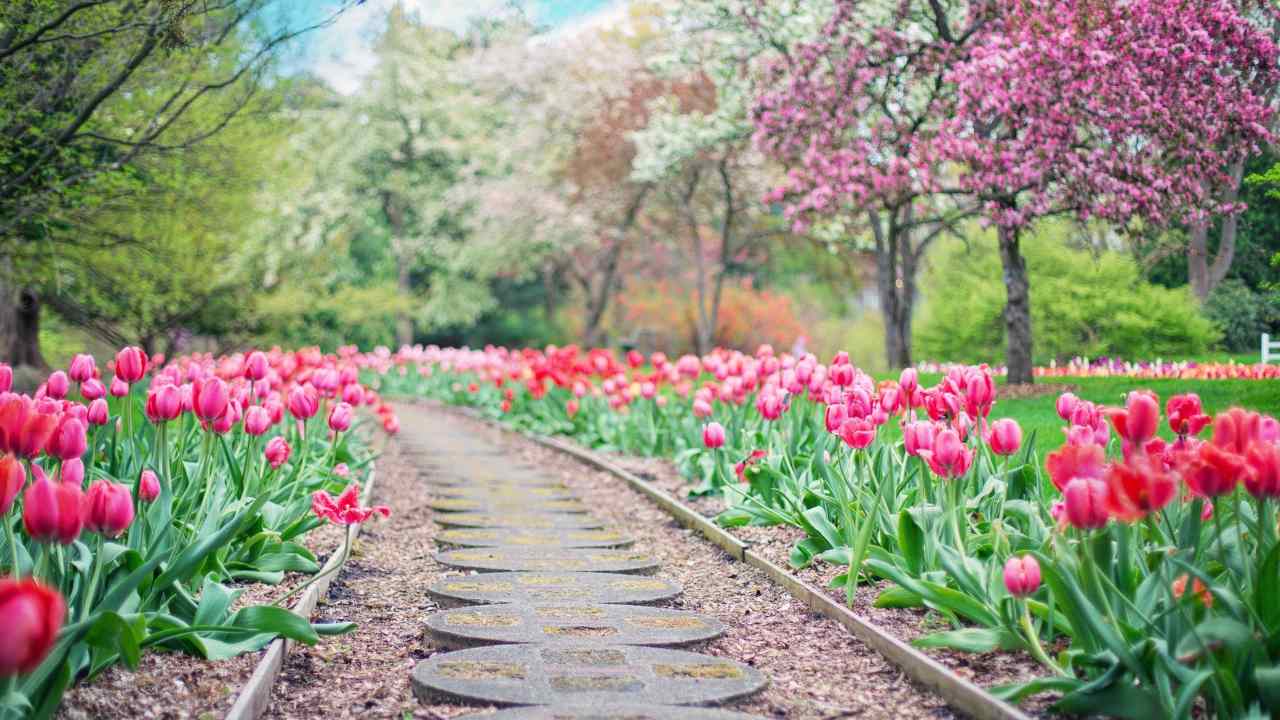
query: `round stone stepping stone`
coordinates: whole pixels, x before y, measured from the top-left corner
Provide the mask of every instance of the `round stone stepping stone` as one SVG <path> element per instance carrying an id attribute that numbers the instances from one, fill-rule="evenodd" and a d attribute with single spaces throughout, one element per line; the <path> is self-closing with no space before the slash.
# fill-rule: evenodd
<path id="1" fill-rule="evenodd" d="M 555 513 L 534 513 L 493 511 L 495 512 L 453 512 L 436 514 L 433 519 L 437 524 L 448 527 L 514 528 L 529 529 L 597 529 L 604 527 L 604 523 L 583 514 Z"/>
<path id="2" fill-rule="evenodd" d="M 682 592 L 682 587 L 677 583 L 657 577 L 641 577 L 625 574 L 596 572 L 541 573 L 537 572 L 494 572 L 462 577 L 444 578 L 426 589 L 431 596 L 448 603 L 521 603 L 526 604 L 560 602 L 606 603 L 652 603 L 674 598 Z"/>
<path id="3" fill-rule="evenodd" d="M 626 550 L 565 548 L 550 552 L 545 549 L 518 547 L 490 547 L 486 548 L 467 548 L 437 553 L 435 557 L 439 563 L 448 566 L 483 571 L 652 573 L 657 570 L 658 562 L 645 554 Z"/>
<path id="4" fill-rule="evenodd" d="M 440 497 L 459 498 L 494 499 L 500 500 L 529 498 L 541 501 L 546 500 L 564 500 L 577 499 L 576 495 L 566 488 L 560 487 L 532 486 L 477 486 L 451 485 L 449 486 L 433 486 L 433 494 Z"/>
<path id="5" fill-rule="evenodd" d="M 684 611 L 642 606 L 573 603 L 569 604 L 508 604 L 461 608 L 434 613 L 426 619 L 426 625 L 434 640 L 444 647 L 465 647 L 503 643 L 536 643 L 584 645 L 642 645 L 675 646 L 705 641 L 722 635 L 726 627 L 717 620 Z"/>
<path id="6" fill-rule="evenodd" d="M 508 495 L 501 495 L 488 498 L 477 496 L 466 498 L 434 498 L 427 505 L 433 509 L 444 512 L 460 512 L 464 511 L 483 512 L 505 512 L 513 511 L 543 513 L 587 513 L 588 507 L 578 500 L 545 500 L 533 498 L 521 498 Z"/>
<path id="7" fill-rule="evenodd" d="M 488 714 L 463 716 L 461 720 L 469 718 L 491 720 L 764 720 L 760 717 L 727 710 L 679 706 L 627 703 L 629 704 L 531 706 L 512 708 Z"/>
<path id="8" fill-rule="evenodd" d="M 499 490 L 515 490 L 527 488 L 549 488 L 559 490 L 567 489 L 563 483 L 555 479 L 533 475 L 506 475 L 483 476 L 449 473 L 451 474 L 430 475 L 423 478 L 428 487 L 437 488 L 485 488 Z"/>
<path id="9" fill-rule="evenodd" d="M 763 688 L 767 681 L 758 671 L 731 660 L 684 651 L 635 646 L 497 645 L 438 654 L 417 664 L 411 678 L 416 697 L 427 703 L 441 696 L 473 703 L 498 704 L 577 704 L 597 707 L 602 704 L 622 702 L 641 703 L 704 704 L 723 702 L 747 696 Z"/>
<path id="10" fill-rule="evenodd" d="M 467 527 L 442 530 L 435 538 L 438 543 L 464 547 L 520 546 L 556 548 L 628 548 L 634 543 L 633 539 L 616 531 L 607 529 L 566 529 L 534 530 L 515 528 L 480 528 Z"/>

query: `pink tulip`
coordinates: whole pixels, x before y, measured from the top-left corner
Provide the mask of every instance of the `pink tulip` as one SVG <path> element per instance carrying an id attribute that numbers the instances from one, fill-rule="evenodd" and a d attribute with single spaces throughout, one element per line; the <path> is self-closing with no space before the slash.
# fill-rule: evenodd
<path id="1" fill-rule="evenodd" d="M 349 466 L 345 463 L 340 463 L 333 468 L 333 476 L 344 479 L 349 478 L 350 474 Z"/>
<path id="2" fill-rule="evenodd" d="M 1097 529 L 1105 526 L 1110 517 L 1107 507 L 1108 486 L 1103 480 L 1091 477 L 1076 477 L 1069 480 L 1063 489 L 1064 504 L 1067 521 L 1073 526 L 1080 529 Z"/>
<path id="3" fill-rule="evenodd" d="M 85 475 L 85 467 L 82 459 L 77 457 L 64 461 L 61 466 L 60 471 L 60 482 L 75 485 L 82 488 Z"/>
<path id="4" fill-rule="evenodd" d="M 702 399 L 696 399 L 692 405 L 692 412 L 696 418 L 703 418 L 708 417 L 713 414 L 713 408 L 710 402 Z"/>
<path id="5" fill-rule="evenodd" d="M 256 437 L 265 434 L 273 424 L 270 410 L 262 406 L 252 406 L 245 411 L 244 420 L 244 428 L 246 433 Z"/>
<path id="6" fill-rule="evenodd" d="M 272 469 L 277 469 L 289 460 L 291 453 L 291 448 L 284 438 L 278 436 L 269 440 L 264 450 L 264 455 Z"/>
<path id="7" fill-rule="evenodd" d="M 38 466 L 32 466 L 35 478 L 23 495 L 23 522 L 27 535 L 37 542 L 57 542 L 64 545 L 72 544 L 80 535 L 84 521 L 85 501 L 83 491 L 76 485 L 51 482 Z"/>
<path id="8" fill-rule="evenodd" d="M 296 386 L 289 392 L 288 407 L 290 414 L 296 419 L 307 421 L 319 411 L 318 399 L 314 391 L 307 386 Z"/>
<path id="9" fill-rule="evenodd" d="M 875 440 L 877 427 L 873 421 L 850 417 L 844 420 L 840 427 L 838 434 L 845 443 L 855 449 L 864 449 Z"/>
<path id="10" fill-rule="evenodd" d="M 224 434 L 230 431 L 241 418 L 242 414 L 241 406 L 235 400 L 230 400 L 227 404 L 226 408 L 222 415 L 212 422 L 209 428 L 217 434 Z"/>
<path id="11" fill-rule="evenodd" d="M 107 537 L 118 537 L 132 524 L 134 517 L 133 498 L 128 488 L 123 485 L 102 479 L 94 482 L 89 490 L 86 503 L 86 515 L 85 528 Z"/>
<path id="12" fill-rule="evenodd" d="M 174 420 L 182 414 L 182 405 L 181 390 L 176 386 L 171 384 L 157 385 L 153 384 L 149 391 L 145 406 L 145 414 L 152 423 L 158 424 Z"/>
<path id="13" fill-rule="evenodd" d="M 124 381 L 117 375 L 113 379 L 111 384 L 109 387 L 109 393 L 112 397 L 119 398 L 127 396 L 130 390 L 130 384 Z"/>
<path id="14" fill-rule="evenodd" d="M 118 352 L 115 362 L 115 374 L 117 378 L 126 383 L 132 384 L 137 382 L 145 376 L 148 368 L 148 357 L 142 349 L 137 347 L 126 347 Z"/>
<path id="15" fill-rule="evenodd" d="M 1003 418 L 995 421 L 991 424 L 988 441 L 993 452 L 998 455 L 1007 456 L 1017 453 L 1022 441 L 1022 431 L 1016 420 L 1009 418 Z"/>
<path id="16" fill-rule="evenodd" d="M 902 370 L 899 380 L 899 385 L 902 391 L 907 398 L 911 397 L 919 387 L 918 380 L 918 374 L 915 368 L 908 368 Z"/>
<path id="17" fill-rule="evenodd" d="M 1035 556 L 1025 555 L 1021 557 L 1010 557 L 1004 566 L 1004 583 L 1010 594 L 1016 597 L 1026 597 L 1032 595 L 1039 587 L 1041 583 L 1041 571 Z"/>
<path id="18" fill-rule="evenodd" d="M 828 432 L 833 433 L 837 433 L 847 416 L 846 406 L 841 403 L 834 403 L 826 406 L 824 413 L 824 424 Z"/>
<path id="19" fill-rule="evenodd" d="M 64 599 L 57 589 L 47 586 L 33 578 L 19 579 L 2 578 L 0 582 L 0 625 L 6 629 L 5 643 L 0 644 L 0 678 L 9 678 L 34 672 L 53 649 L 66 616 L 67 609 Z"/>
<path id="20" fill-rule="evenodd" d="M 911 456 L 919 456 L 920 452 L 932 449 L 934 439 L 939 429 L 932 422 L 924 421 L 916 421 L 903 425 L 904 450 Z"/>
<path id="21" fill-rule="evenodd" d="M 229 403 L 229 395 L 226 383 L 219 378 L 215 377 L 196 381 L 193 385 L 192 395 L 193 411 L 196 416 L 207 423 L 215 421 L 223 417 L 227 410 Z"/>
<path id="22" fill-rule="evenodd" d="M 105 397 L 107 393 L 106 388 L 101 381 L 96 378 L 90 378 L 81 384 L 80 392 L 82 397 L 87 401 L 94 401 Z"/>
<path id="23" fill-rule="evenodd" d="M 1058 415 L 1065 421 L 1071 422 L 1076 408 L 1080 400 L 1072 393 L 1066 391 L 1058 397 L 1056 403 L 1056 410 Z"/>
<path id="24" fill-rule="evenodd" d="M 73 357 L 69 367 L 69 373 L 70 379 L 78 383 L 83 383 L 96 376 L 97 371 L 95 359 L 92 355 L 86 354 L 78 354 Z"/>
<path id="25" fill-rule="evenodd" d="M 388 415 L 383 420 L 383 428 L 386 433 L 393 435 L 399 433 L 400 425 L 397 417 L 393 415 Z"/>
<path id="26" fill-rule="evenodd" d="M 1108 414 L 1112 424 L 1119 436 L 1134 446 L 1141 445 L 1155 435 L 1158 426 L 1160 411 L 1158 402 L 1153 394 L 1143 391 L 1135 391 L 1128 394 L 1125 409 L 1111 409 Z"/>
<path id="27" fill-rule="evenodd" d="M 351 406 L 344 402 L 339 402 L 333 406 L 329 414 L 328 421 L 329 428 L 336 433 L 345 431 L 349 429 L 353 420 L 353 410 Z"/>
<path id="28" fill-rule="evenodd" d="M 716 449 L 722 447 L 725 442 L 725 429 L 720 423 L 712 421 L 703 425 L 702 432 L 704 446 L 709 449 Z"/>
<path id="29" fill-rule="evenodd" d="M 107 424 L 109 420 L 109 409 L 107 401 L 101 397 L 92 401 L 89 406 L 87 416 L 88 422 L 93 425 L 100 426 Z"/>
<path id="30" fill-rule="evenodd" d="M 349 384 L 344 387 L 341 393 L 342 400 L 353 407 L 357 407 L 363 404 L 364 396 L 363 390 L 359 385 L 353 384 Z"/>
<path id="31" fill-rule="evenodd" d="M 921 450 L 917 453 L 925 459 L 932 471 L 940 477 L 948 479 L 958 478 L 966 474 L 973 460 L 973 452 L 964 443 L 954 429 L 948 427 L 938 432 L 933 441 L 933 447 L 929 450 Z"/>
<path id="32" fill-rule="evenodd" d="M 847 387 L 853 383 L 855 375 L 855 368 L 846 362 L 841 364 L 834 364 L 829 367 L 828 372 L 828 379 L 835 385 L 841 387 Z"/>
<path id="33" fill-rule="evenodd" d="M 86 426 L 77 418 L 70 415 L 64 415 L 59 422 L 47 442 L 45 448 L 46 453 L 65 461 L 82 457 L 87 448 Z"/>
<path id="34" fill-rule="evenodd" d="M 0 393 L 6 393 L 12 391 L 13 381 L 13 370 L 8 364 L 0 363 Z"/>
<path id="35" fill-rule="evenodd" d="M 52 373 L 47 380 L 45 386 L 46 396 L 56 399 L 64 399 L 69 391 L 70 382 L 66 373 L 60 370 Z"/>
<path id="36" fill-rule="evenodd" d="M 266 378 L 269 371 L 269 362 L 267 356 L 261 351 L 251 352 L 245 362 L 244 371 L 244 376 L 251 381 L 258 381 Z"/>
<path id="37" fill-rule="evenodd" d="M 148 469 L 141 472 L 139 479 L 137 493 L 139 499 L 144 502 L 150 503 L 155 501 L 159 497 L 161 490 L 159 480 L 155 472 Z"/>

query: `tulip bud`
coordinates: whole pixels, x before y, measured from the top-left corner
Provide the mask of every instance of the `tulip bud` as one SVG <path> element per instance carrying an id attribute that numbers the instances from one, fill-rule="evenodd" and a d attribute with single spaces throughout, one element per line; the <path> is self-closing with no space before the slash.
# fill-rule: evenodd
<path id="1" fill-rule="evenodd" d="M 179 417 L 182 411 L 181 390 L 176 386 L 171 384 L 157 385 L 153 384 L 148 394 L 145 406 L 145 414 L 152 423 L 158 424 L 170 421 Z"/>
<path id="2" fill-rule="evenodd" d="M 393 415 L 389 415 L 384 418 L 383 423 L 383 428 L 386 433 L 393 435 L 399 432 L 400 427 L 399 422 L 397 417 Z"/>
<path id="3" fill-rule="evenodd" d="M 126 347 L 118 352 L 115 362 L 115 374 L 118 379 L 129 384 L 135 383 L 144 377 L 148 368 L 148 358 L 144 351 L 137 347 Z"/>
<path id="4" fill-rule="evenodd" d="M 328 420 L 328 425 L 335 433 L 339 432 L 343 432 L 349 429 L 351 425 L 353 417 L 352 407 L 348 404 L 344 402 L 339 402 L 333 406 L 330 412 Z M 509 401 L 505 401 L 505 404 L 509 405 Z"/>
<path id="5" fill-rule="evenodd" d="M 150 503 L 155 501 L 160 496 L 161 489 L 157 474 L 147 468 L 140 474 L 137 491 L 138 498 L 144 502 Z"/>
<path id="6" fill-rule="evenodd" d="M 902 370 L 899 380 L 899 385 L 904 395 L 908 400 L 915 392 L 919 388 L 918 373 L 915 368 L 908 367 Z"/>
<path id="7" fill-rule="evenodd" d="M 991 424 L 988 441 L 993 452 L 998 455 L 1007 456 L 1017 453 L 1022 441 L 1022 431 L 1017 421 L 1010 418 L 1003 418 L 995 421 Z"/>
<path id="8" fill-rule="evenodd" d="M 86 418 L 89 423 L 94 425 L 101 426 L 106 424 L 109 420 L 109 409 L 107 401 L 101 397 L 92 402 L 89 406 Z"/>
<path id="9" fill-rule="evenodd" d="M 6 521 L 3 517 L 11 509 L 16 498 L 26 482 L 26 473 L 21 461 L 11 453 L 0 457 L 0 521 Z"/>
<path id="10" fill-rule="evenodd" d="M 60 400 L 65 398 L 69 390 L 70 382 L 66 373 L 60 370 L 51 373 L 45 385 L 46 395 L 49 397 Z"/>
<path id="11" fill-rule="evenodd" d="M 712 421 L 703 425 L 702 432 L 704 446 L 709 449 L 714 449 L 722 447 L 725 442 L 725 429 L 720 423 Z"/>
<path id="12" fill-rule="evenodd" d="M 1019 557 L 1010 557 L 1004 566 L 1004 583 L 1010 594 L 1016 597 L 1026 597 L 1032 595 L 1039 587 L 1041 583 L 1041 570 L 1035 557 L 1030 555 Z"/>
<path id="13" fill-rule="evenodd" d="M 1073 393 L 1065 392 L 1060 395 L 1056 402 L 1056 410 L 1058 415 L 1065 421 L 1071 422 L 1077 405 L 1080 401 Z"/>
<path id="14" fill-rule="evenodd" d="M 271 411 L 263 406 L 252 406 L 245 412 L 244 421 L 244 428 L 246 433 L 256 437 L 265 434 L 270 428 L 272 424 Z"/>
<path id="15" fill-rule="evenodd" d="M 193 382 L 192 399 L 193 413 L 206 423 L 215 421 L 223 417 L 227 410 L 229 402 L 228 389 L 226 383 L 219 378 L 215 377 Z"/>
<path id="16" fill-rule="evenodd" d="M 58 591 L 33 578 L 17 580 L 5 578 L 0 580 L 0 623 L 6 630 L 4 646 L 0 654 L 0 679 L 34 672 L 53 648 L 66 616 L 66 603 Z"/>
<path id="17" fill-rule="evenodd" d="M 350 469 L 346 463 L 340 463 L 333 468 L 333 473 L 336 477 L 345 479 L 350 476 Z"/>
<path id="18" fill-rule="evenodd" d="M 70 379 L 78 383 L 83 383 L 95 377 L 97 369 L 95 360 L 93 356 L 88 354 L 78 354 L 73 357 L 69 367 L 69 373 Z"/>
<path id="19" fill-rule="evenodd" d="M 344 387 L 341 396 L 343 401 L 354 407 L 360 406 L 363 402 L 364 398 L 364 391 L 359 385 L 353 384 L 349 384 Z"/>
<path id="20" fill-rule="evenodd" d="M 841 403 L 835 403 L 826 406 L 824 413 L 824 423 L 827 431 L 834 434 L 838 432 L 847 415 L 846 406 Z"/>
<path id="21" fill-rule="evenodd" d="M 81 458 L 77 457 L 63 462 L 60 469 L 60 481 L 63 483 L 72 484 L 78 487 L 82 487 L 85 475 L 85 467 Z"/>
<path id="22" fill-rule="evenodd" d="M 84 493 L 78 485 L 51 482 L 38 466 L 32 466 L 35 478 L 23 495 L 23 523 L 28 536 L 39 542 L 57 542 L 64 545 L 72 544 L 80 536 L 84 519 Z"/>
<path id="23" fill-rule="evenodd" d="M 1107 504 L 1108 487 L 1104 481 L 1090 477 L 1075 477 L 1068 481 L 1063 489 L 1066 518 L 1071 525 L 1079 529 L 1096 529 L 1104 527 L 1109 519 Z"/>
<path id="24" fill-rule="evenodd" d="M 81 396 L 87 401 L 93 401 L 103 398 L 107 393 L 106 388 L 101 381 L 96 378 L 90 378 L 82 383 L 80 388 Z"/>
<path id="25" fill-rule="evenodd" d="M 288 403 L 288 408 L 291 415 L 296 419 L 305 421 L 313 417 L 318 411 L 318 399 L 314 391 L 307 386 L 296 386 L 289 392 Z"/>
<path id="26" fill-rule="evenodd" d="M 117 537 L 129 528 L 134 518 L 133 498 L 128 488 L 123 485 L 101 479 L 94 482 L 90 488 L 87 498 L 86 520 L 85 527 L 106 537 Z"/>
<path id="27" fill-rule="evenodd" d="M 76 417 L 69 415 L 64 415 L 47 441 L 45 450 L 50 455 L 65 461 L 82 457 L 87 448 L 86 426 Z"/>
<path id="28" fill-rule="evenodd" d="M 250 354 L 246 360 L 244 370 L 244 376 L 251 381 L 258 381 L 263 379 L 267 376 L 269 369 L 269 364 L 267 356 L 262 351 L 255 351 Z"/>
<path id="29" fill-rule="evenodd" d="M 130 388 L 129 383 L 125 382 L 118 375 L 113 378 L 111 385 L 109 387 L 109 393 L 112 397 L 119 398 L 125 397 L 129 394 Z"/>
<path id="30" fill-rule="evenodd" d="M 289 460 L 291 452 L 291 448 L 284 438 L 278 436 L 271 439 L 267 444 L 264 450 L 264 455 L 272 469 L 277 469 Z"/>

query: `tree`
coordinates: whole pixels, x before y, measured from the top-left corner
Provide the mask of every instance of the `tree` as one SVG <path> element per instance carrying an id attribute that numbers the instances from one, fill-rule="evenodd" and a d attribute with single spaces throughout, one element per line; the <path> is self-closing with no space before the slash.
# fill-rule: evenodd
<path id="1" fill-rule="evenodd" d="M 1234 169 L 1269 140 L 1270 95 L 1278 79 L 1276 45 L 1228 0 L 1133 0 L 1113 5 L 1087 1 L 1008 0 L 983 21 L 982 38 L 948 77 L 959 89 L 955 117 L 945 124 L 942 147 L 948 156 L 963 161 L 962 186 L 980 199 L 997 230 L 1008 301 L 1005 317 L 1010 382 L 1032 381 L 1032 336 L 1029 283 L 1021 247 L 1022 231 L 1037 218 L 1065 212 L 1124 225 L 1136 217 L 1159 226 L 1181 219 L 1195 225 L 1214 213 L 1231 214 L 1241 210 L 1226 189 L 1239 185 Z"/>
<path id="2" fill-rule="evenodd" d="M 42 294 L 37 286 L 59 248 L 78 245 L 105 246 L 119 241 L 67 231 L 59 216 L 70 207 L 77 212 L 138 189 L 137 163 L 145 157 L 184 150 L 218 134 L 244 109 L 269 75 L 270 62 L 288 40 L 329 22 L 357 0 L 342 0 L 331 13 L 313 24 L 259 23 L 271 0 L 229 0 L 217 3 L 165 0 L 61 0 L 54 2 L 21 0 L 0 6 L 0 202 L 0 356 L 14 364 L 43 364 L 37 341 Z M 185 121 L 201 107 L 208 122 L 198 127 Z"/>

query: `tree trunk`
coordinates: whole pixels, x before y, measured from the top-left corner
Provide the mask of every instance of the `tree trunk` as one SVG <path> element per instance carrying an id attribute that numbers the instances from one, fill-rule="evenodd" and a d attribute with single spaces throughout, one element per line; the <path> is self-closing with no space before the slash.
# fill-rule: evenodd
<path id="1" fill-rule="evenodd" d="M 1033 382 L 1032 347 L 1032 325 L 1028 275 L 1025 260 L 1020 251 L 1020 237 L 1018 229 L 1001 227 L 998 232 L 1000 252 L 1007 295 L 1007 303 L 1004 314 L 1007 344 L 1008 384 L 1029 384 Z"/>
<path id="2" fill-rule="evenodd" d="M 911 318 L 914 296 L 914 278 L 907 275 L 914 272 L 913 252 L 910 243 L 910 231 L 899 222 L 898 211 L 888 213 L 888 227 L 883 227 L 879 213 L 871 212 L 869 219 L 875 241 L 875 249 L 877 291 L 884 323 L 886 360 L 890 369 L 909 367 L 912 363 L 911 352 Z"/>
<path id="3" fill-rule="evenodd" d="M 396 322 L 397 343 L 399 347 L 412 346 L 414 338 L 414 323 L 409 313 L 402 311 L 397 315 Z M 400 294 L 407 298 L 411 296 L 411 288 L 409 264 L 402 260 L 399 266 L 397 284 Z"/>
<path id="4" fill-rule="evenodd" d="M 15 367 L 25 365 L 43 369 L 47 367 L 39 347 L 39 331 L 41 308 L 39 297 L 35 291 L 29 288 L 14 287 L 0 277 L 0 360 Z"/>
<path id="5" fill-rule="evenodd" d="M 1195 224 L 1191 227 L 1188 245 L 1188 276 L 1192 289 L 1199 301 L 1203 303 L 1227 274 L 1234 258 L 1235 244 L 1239 217 L 1237 212 L 1223 217 L 1216 256 L 1210 261 L 1208 254 L 1208 235 L 1211 227 L 1208 221 Z M 1223 200 L 1229 204 L 1237 201 L 1244 168 L 1244 160 L 1239 160 L 1230 167 L 1231 185 L 1227 188 Z"/>
<path id="6" fill-rule="evenodd" d="M 583 284 L 587 294 L 587 315 L 583 331 L 583 344 L 589 348 L 600 347 L 604 341 L 603 332 L 603 320 L 613 295 L 617 272 L 625 240 L 636 220 L 651 186 L 645 185 L 639 189 L 626 210 L 612 243 L 606 251 L 600 279 L 595 288 L 592 288 L 589 276 Z"/>

